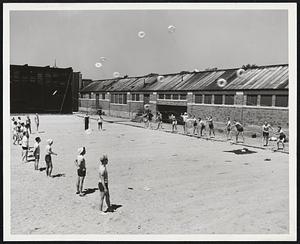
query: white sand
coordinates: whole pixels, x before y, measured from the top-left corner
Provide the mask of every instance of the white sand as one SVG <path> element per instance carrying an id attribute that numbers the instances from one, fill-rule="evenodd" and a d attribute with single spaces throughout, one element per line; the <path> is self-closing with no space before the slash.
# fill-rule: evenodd
<path id="1" fill-rule="evenodd" d="M 46 132 L 38 134 L 41 138 L 41 160 L 40 167 L 45 167 L 44 150 L 48 138 L 54 139 L 53 150 L 59 154 L 53 157 L 53 175 L 66 174 L 61 177 L 47 178 L 44 171 L 33 171 L 33 162 L 21 164 L 21 147 L 11 145 L 11 234 L 160 234 L 262 234 L 266 233 L 281 234 L 289 232 L 288 219 L 288 154 L 274 153 L 267 150 L 253 149 L 256 153 L 245 155 L 237 155 L 226 151 L 243 148 L 226 142 L 205 141 L 179 135 L 115 124 L 104 123 L 105 131 L 97 132 L 95 120 L 91 122 L 92 133 L 88 136 L 84 131 L 83 119 L 72 115 L 40 115 L 40 130 Z M 86 146 L 87 177 L 84 184 L 85 188 L 97 188 L 98 176 L 97 170 L 99 157 L 104 153 L 108 154 L 109 184 L 112 204 L 123 205 L 114 212 L 103 216 L 99 214 L 99 190 L 82 197 L 75 194 L 76 170 L 74 164 L 78 147 Z M 36 133 L 31 135 L 30 144 L 32 146 Z M 272 161 L 263 161 L 268 157 Z"/>

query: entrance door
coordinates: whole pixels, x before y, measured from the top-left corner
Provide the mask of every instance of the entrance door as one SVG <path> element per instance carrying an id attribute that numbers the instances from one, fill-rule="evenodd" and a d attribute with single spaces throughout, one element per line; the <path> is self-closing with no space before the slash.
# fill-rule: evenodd
<path id="1" fill-rule="evenodd" d="M 96 110 L 100 109 L 99 108 L 99 93 L 96 93 Z"/>
<path id="2" fill-rule="evenodd" d="M 144 94 L 144 104 L 149 104 L 150 100 L 150 94 Z"/>
<path id="3" fill-rule="evenodd" d="M 183 121 L 181 116 L 180 115 L 187 111 L 187 107 L 186 106 L 182 106 L 164 105 L 159 105 L 158 104 L 157 109 L 162 115 L 162 119 L 164 123 L 165 122 L 170 123 L 169 117 L 172 113 L 175 116 L 178 122 L 178 124 L 183 124 Z"/>

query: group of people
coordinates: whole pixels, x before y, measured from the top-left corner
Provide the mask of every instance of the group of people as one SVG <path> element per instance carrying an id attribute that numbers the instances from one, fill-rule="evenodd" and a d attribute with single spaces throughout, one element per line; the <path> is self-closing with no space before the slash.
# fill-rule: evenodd
<path id="1" fill-rule="evenodd" d="M 189 134 L 189 129 L 193 129 L 192 134 L 202 137 L 207 129 L 209 137 L 215 137 L 215 130 L 213 118 L 212 116 L 208 116 L 205 120 L 199 116 L 197 119 L 195 115 L 191 115 L 186 112 L 180 115 L 183 121 L 183 130 L 184 134 Z M 227 140 L 232 140 L 232 132 L 235 127 L 235 138 L 237 144 L 239 140 L 240 135 L 244 143 L 244 127 L 239 121 L 235 120 L 231 121 L 230 117 L 227 117 L 227 121 L 225 122 L 225 126 L 224 130 L 226 135 Z M 152 120 L 157 123 L 156 129 L 162 129 L 162 114 L 157 110 L 154 121 L 153 119 L 153 115 L 149 109 L 143 115 L 145 126 L 145 128 L 152 128 L 150 123 Z M 264 143 L 263 146 L 267 146 L 270 139 L 270 129 L 274 131 L 268 122 L 264 122 L 262 129 L 262 139 Z M 281 126 L 278 126 L 278 130 L 276 132 L 278 136 L 276 140 L 277 140 L 277 149 L 280 149 L 280 145 L 282 145 L 282 149 L 284 149 L 284 144 L 286 140 L 286 136 L 282 130 Z M 176 132 L 178 131 L 177 127 L 178 121 L 175 115 L 171 114 L 169 118 L 171 125 L 172 132 Z"/>
<path id="2" fill-rule="evenodd" d="M 98 113 L 97 123 L 98 125 L 98 130 L 103 130 L 103 120 L 104 122 L 102 115 L 102 113 Z M 87 130 L 89 129 L 89 118 L 90 118 L 87 112 L 86 115 L 84 117 L 84 129 Z"/>
<path id="3" fill-rule="evenodd" d="M 28 162 L 29 142 L 29 137 L 32 133 L 31 128 L 30 118 L 28 115 L 26 118 L 26 122 L 22 122 L 21 117 L 17 117 L 17 122 L 14 117 L 12 118 L 13 124 L 13 143 L 16 144 L 15 142 L 19 142 L 19 137 L 22 132 L 22 137 L 20 140 L 20 144 L 22 148 L 22 162 Z M 110 200 L 109 190 L 108 185 L 108 176 L 107 169 L 108 159 L 107 155 L 103 155 L 100 159 L 99 172 L 99 178 L 98 187 L 100 191 L 100 210 L 102 214 L 104 214 L 111 209 Z M 78 155 L 75 161 L 75 164 L 77 169 L 76 194 L 79 194 L 79 196 L 84 196 L 83 187 L 84 180 L 86 175 L 86 165 L 84 156 L 86 153 L 86 147 L 82 147 L 78 149 Z M 47 143 L 45 150 L 46 177 L 53 177 L 52 174 L 53 166 L 52 159 L 52 155 L 59 155 L 52 150 L 53 140 L 48 138 Z M 39 164 L 41 152 L 40 148 L 41 138 L 36 136 L 32 152 L 34 157 L 34 170 L 39 170 Z M 102 125 L 103 119 L 100 113 L 98 120 L 98 129 L 102 129 Z M 36 113 L 35 118 L 36 127 L 37 133 L 39 126 L 39 117 Z M 103 203 L 104 199 L 106 200 L 107 210 L 103 212 Z M 85 126 L 89 124 L 86 122 Z"/>

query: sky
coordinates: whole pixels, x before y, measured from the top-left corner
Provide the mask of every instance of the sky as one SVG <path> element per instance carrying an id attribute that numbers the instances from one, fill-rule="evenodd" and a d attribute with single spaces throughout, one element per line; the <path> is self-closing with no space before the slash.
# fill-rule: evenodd
<path id="1" fill-rule="evenodd" d="M 49 11 L 10 11 L 10 63 L 21 65 L 25 64 L 37 66 L 53 66 L 56 59 L 56 66 L 61 68 L 70 67 L 82 73 L 84 79 L 98 79 L 113 78 L 113 73 L 118 72 L 122 75 L 137 76 L 153 73 L 164 74 L 184 71 L 203 70 L 207 68 L 238 68 L 245 64 L 268 65 L 288 63 L 288 10 L 194 10 L 99 10 L 87 11 L 79 10 Z M 101 57 L 107 57 L 101 68 L 94 66 Z M 167 30 L 170 25 L 176 26 L 175 32 L 171 33 Z M 144 31 L 146 35 L 143 39 L 138 36 L 138 31 Z"/>

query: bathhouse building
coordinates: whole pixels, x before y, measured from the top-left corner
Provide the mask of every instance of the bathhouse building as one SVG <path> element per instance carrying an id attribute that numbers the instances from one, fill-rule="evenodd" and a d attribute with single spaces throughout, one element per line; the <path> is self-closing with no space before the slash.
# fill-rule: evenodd
<path id="1" fill-rule="evenodd" d="M 157 110 L 163 114 L 163 120 L 168 120 L 168 116 L 173 113 L 178 119 L 181 113 L 187 112 L 198 117 L 204 117 L 212 115 L 215 121 L 225 121 L 228 116 L 247 124 L 259 125 L 266 120 L 272 123 L 280 124 L 286 128 L 288 125 L 288 83 L 289 79 L 288 64 L 281 65 L 257 66 L 244 69 L 239 68 L 192 72 L 183 72 L 171 74 L 153 74 L 137 77 L 123 77 L 111 79 L 99 80 L 95 80 L 80 90 L 79 105 L 79 111 L 86 112 L 95 112 L 101 109 L 106 115 L 129 118 L 133 118 L 144 110 L 146 103 L 154 114 Z"/>

